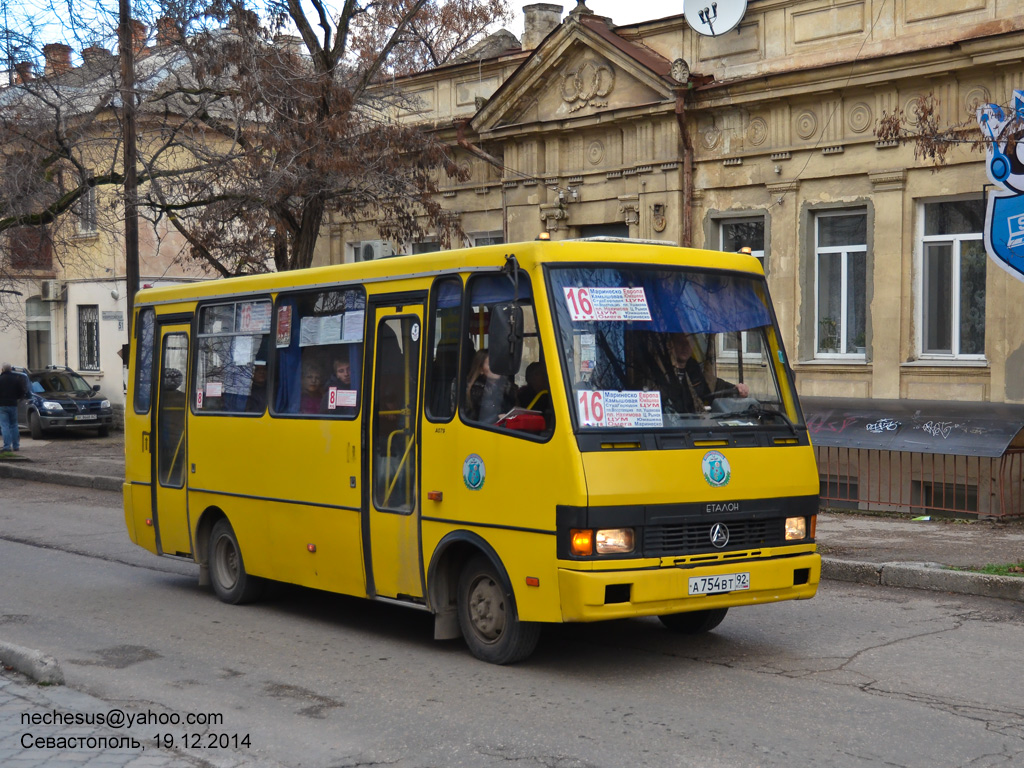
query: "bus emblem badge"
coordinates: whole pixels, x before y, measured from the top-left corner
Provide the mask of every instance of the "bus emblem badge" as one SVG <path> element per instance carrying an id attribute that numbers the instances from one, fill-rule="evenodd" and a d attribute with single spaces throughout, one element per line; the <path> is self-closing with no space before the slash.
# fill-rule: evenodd
<path id="1" fill-rule="evenodd" d="M 710 530 L 710 540 L 713 546 L 720 549 L 727 545 L 730 537 L 729 531 L 726 525 L 721 523 L 715 523 Z"/>
<path id="2" fill-rule="evenodd" d="M 464 462 L 463 469 L 463 476 L 466 487 L 472 490 L 479 490 L 483 486 L 485 479 L 485 466 L 482 458 L 476 454 L 470 454 Z"/>
<path id="3" fill-rule="evenodd" d="M 714 487 L 721 487 L 727 485 L 731 477 L 731 469 L 727 458 L 721 453 L 717 451 L 709 451 L 704 456 L 702 462 L 703 475 L 708 484 Z"/>

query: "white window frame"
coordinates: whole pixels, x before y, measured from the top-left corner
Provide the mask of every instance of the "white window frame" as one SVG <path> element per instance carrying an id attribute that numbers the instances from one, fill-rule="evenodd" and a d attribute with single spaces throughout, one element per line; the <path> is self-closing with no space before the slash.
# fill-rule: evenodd
<path id="1" fill-rule="evenodd" d="M 730 224 L 760 222 L 763 228 L 763 236 L 767 234 L 767 225 L 764 215 L 753 215 L 749 216 L 739 216 L 722 218 L 715 221 L 718 239 L 717 245 L 720 250 L 725 251 L 725 227 Z M 744 351 L 744 358 L 759 359 L 762 353 L 758 338 L 753 336 L 753 345 L 746 332 L 741 333 L 741 347 Z M 723 333 L 718 340 L 718 352 L 720 359 L 737 358 L 737 349 L 727 347 L 727 338 Z M 750 255 L 758 259 L 763 270 L 765 266 L 765 249 L 752 250 Z"/>
<path id="2" fill-rule="evenodd" d="M 87 186 L 78 202 L 77 233 L 81 236 L 92 236 L 98 233 L 98 221 L 97 198 L 96 190 L 95 186 Z"/>
<path id="3" fill-rule="evenodd" d="M 851 253 L 864 252 L 866 263 L 868 256 L 868 246 L 866 242 L 855 244 L 851 243 L 837 246 L 819 246 L 819 226 L 823 219 L 855 216 L 863 217 L 867 223 L 867 210 L 862 208 L 816 211 L 813 216 L 814 226 L 814 359 L 831 360 L 864 360 L 867 352 L 847 351 L 843 351 L 846 335 L 842 330 L 848 322 L 849 309 L 848 304 L 849 258 Z M 836 352 L 824 352 L 819 349 L 821 322 L 819 305 L 820 289 L 820 257 L 825 254 L 841 254 L 840 265 L 840 350 Z M 865 295 L 865 312 L 867 312 L 867 303 Z"/>
<path id="4" fill-rule="evenodd" d="M 960 287 L 962 243 L 970 241 L 984 241 L 984 232 L 953 235 L 925 235 L 926 207 L 931 204 L 954 202 L 962 198 L 937 198 L 918 201 L 918 245 L 916 257 L 917 275 L 915 282 L 917 339 L 916 344 L 919 360 L 987 362 L 985 353 L 961 354 L 959 350 L 960 342 Z M 950 352 L 934 351 L 925 351 L 926 319 L 926 288 L 927 274 L 925 261 L 927 248 L 931 244 L 948 244 L 952 246 L 951 276 L 954 283 L 951 287 L 951 348 Z M 986 262 L 986 280 L 988 271 Z"/>

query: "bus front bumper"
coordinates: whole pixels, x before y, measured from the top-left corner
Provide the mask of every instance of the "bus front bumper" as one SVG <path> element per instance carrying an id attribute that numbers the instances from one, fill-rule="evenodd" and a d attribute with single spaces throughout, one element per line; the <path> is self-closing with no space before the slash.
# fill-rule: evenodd
<path id="1" fill-rule="evenodd" d="M 583 622 L 643 616 L 647 616 L 811 598 L 816 594 L 821 572 L 821 558 L 817 553 L 699 567 L 662 567 L 644 570 L 590 571 L 558 569 L 563 622 Z M 689 595 L 690 578 L 728 575 L 748 572 L 750 588 L 717 594 Z"/>

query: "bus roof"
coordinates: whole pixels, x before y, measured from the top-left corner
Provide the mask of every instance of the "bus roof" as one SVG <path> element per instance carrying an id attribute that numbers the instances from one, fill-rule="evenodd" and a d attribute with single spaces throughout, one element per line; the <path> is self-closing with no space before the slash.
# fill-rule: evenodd
<path id="1" fill-rule="evenodd" d="M 528 269 L 543 263 L 607 262 L 681 266 L 762 273 L 759 261 L 750 255 L 681 247 L 669 242 L 612 238 L 588 238 L 552 241 L 540 240 L 482 246 L 421 254 L 391 257 L 370 261 L 324 266 L 286 272 L 226 278 L 144 289 L 136 297 L 135 306 L 298 288 L 349 283 L 353 284 L 430 277 L 436 274 L 496 270 L 504 266 L 507 257 L 514 255 L 522 268 Z"/>

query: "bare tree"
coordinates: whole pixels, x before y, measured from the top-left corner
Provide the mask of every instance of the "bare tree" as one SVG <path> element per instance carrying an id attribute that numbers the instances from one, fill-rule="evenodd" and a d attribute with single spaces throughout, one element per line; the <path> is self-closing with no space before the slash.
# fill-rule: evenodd
<path id="1" fill-rule="evenodd" d="M 489 22 L 506 14 L 505 0 L 393 0 L 385 2 L 342 0 L 336 9 L 322 1 L 277 0 L 259 6 L 244 0 L 160 0 L 148 21 L 157 43 L 140 36 L 137 58 L 140 212 L 156 230 L 173 227 L 188 245 L 185 256 L 226 275 L 309 267 L 327 210 L 355 220 L 372 217 L 384 237 L 407 242 L 430 228 L 446 239 L 456 233 L 437 199 L 437 183 L 442 176 L 464 177 L 450 149 L 431 132 L 401 117 L 411 111 L 388 81 L 392 76 L 446 61 L 479 38 Z M 106 53 L 115 32 L 110 19 L 89 18 L 97 27 L 89 35 L 84 17 L 77 17 L 75 39 L 90 43 L 93 57 L 63 71 L 37 71 L 0 92 L 0 243 L 0 268 L 18 273 L 13 251 L 32 244 L 10 235 L 30 227 L 58 258 L 71 258 L 75 248 L 68 221 L 95 203 L 96 189 L 118 190 L 122 183 L 117 58 Z M 112 195 L 104 217 L 116 229 L 117 206 Z"/>

